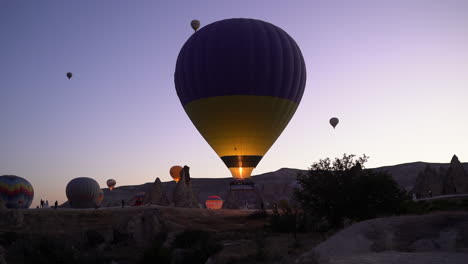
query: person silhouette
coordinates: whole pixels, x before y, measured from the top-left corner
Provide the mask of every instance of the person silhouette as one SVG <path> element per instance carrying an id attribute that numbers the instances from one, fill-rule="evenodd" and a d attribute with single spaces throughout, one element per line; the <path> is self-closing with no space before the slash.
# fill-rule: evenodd
<path id="1" fill-rule="evenodd" d="M 54 208 L 57 209 L 58 205 L 58 201 L 56 200 L 54 204 Z"/>

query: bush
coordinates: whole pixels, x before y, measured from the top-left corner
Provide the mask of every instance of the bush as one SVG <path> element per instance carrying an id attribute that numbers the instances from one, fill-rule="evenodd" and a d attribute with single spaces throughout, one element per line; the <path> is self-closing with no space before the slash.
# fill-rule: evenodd
<path id="1" fill-rule="evenodd" d="M 442 199 L 438 200 L 406 201 L 404 205 L 404 214 L 424 214 L 436 211 L 445 211 L 464 210 L 468 210 L 468 199 L 461 200 L 453 199 Z"/>
<path id="2" fill-rule="evenodd" d="M 327 158 L 313 164 L 307 173 L 298 175 L 297 179 L 302 188 L 296 190 L 295 195 L 306 215 L 313 216 L 313 220 L 317 221 L 317 226 L 332 228 L 339 228 L 343 226 L 345 220 L 358 221 L 381 216 L 399 214 L 404 210 L 403 205 L 405 201 L 409 200 L 409 196 L 399 188 L 397 184 L 389 174 L 385 172 L 377 172 L 370 170 L 363 170 L 362 167 L 368 158 L 366 155 L 355 160 L 355 155 L 348 155 L 344 154 L 342 159 L 337 158 L 333 161 Z"/>

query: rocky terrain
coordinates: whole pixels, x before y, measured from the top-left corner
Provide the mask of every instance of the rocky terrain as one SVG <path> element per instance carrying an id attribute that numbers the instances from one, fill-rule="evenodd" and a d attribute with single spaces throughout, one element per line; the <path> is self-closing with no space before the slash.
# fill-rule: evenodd
<path id="1" fill-rule="evenodd" d="M 273 203 L 277 202 L 282 199 L 290 200 L 294 188 L 298 186 L 296 182 L 296 174 L 302 170 L 285 168 L 277 171 L 255 176 L 252 179 L 256 186 L 256 190 L 265 202 L 265 207 L 271 207 Z M 190 183 L 193 194 L 198 202 L 198 207 L 204 207 L 204 202 L 207 197 L 211 195 L 217 195 L 225 199 L 229 196 L 229 185 L 232 181 L 232 178 L 191 178 Z M 136 193 L 147 192 L 153 188 L 154 183 L 148 183 L 141 185 L 117 187 L 111 191 L 108 189 L 104 189 L 104 199 L 102 203 L 104 207 L 120 206 L 123 199 L 126 204 L 132 204 L 132 200 Z M 162 183 L 162 187 L 170 203 L 174 203 L 174 192 L 176 189 L 176 182 L 172 181 Z"/>
<path id="2" fill-rule="evenodd" d="M 375 168 L 375 170 L 386 171 L 390 173 L 403 189 L 410 191 L 414 189 L 427 194 L 427 190 L 430 188 L 434 194 L 441 193 L 444 185 L 441 181 L 440 173 L 446 174 L 451 166 L 458 168 L 455 170 L 450 170 L 452 174 L 462 175 L 461 170 L 468 171 L 468 163 L 461 163 L 457 160 L 447 164 L 418 162 Z M 258 200 L 256 196 L 260 196 L 266 208 L 271 208 L 273 204 L 281 200 L 289 200 L 291 199 L 294 188 L 298 187 L 296 180 L 297 173 L 305 172 L 307 171 L 297 169 L 283 168 L 276 171 L 258 175 L 251 177 L 256 187 L 256 195 L 252 194 L 252 200 Z M 122 199 L 127 204 L 132 204 L 135 194 L 145 192 L 153 192 L 153 196 L 151 204 L 173 204 L 174 192 L 176 188 L 176 183 L 173 181 L 154 185 L 157 183 L 148 183 L 141 185 L 116 187 L 112 192 L 108 189 L 104 189 L 104 193 L 105 197 L 102 206 L 106 207 L 115 206 L 120 206 Z M 217 195 L 226 200 L 230 194 L 229 191 L 229 184 L 233 178 L 198 178 L 194 175 L 190 179 L 190 183 L 193 194 L 191 195 L 196 201 L 191 201 L 192 207 L 204 207 L 204 202 L 207 197 L 211 195 Z M 160 191 L 164 191 L 165 195 L 156 198 L 155 188 Z M 451 182 L 459 176 L 450 176 Z M 466 189 L 460 189 L 456 192 L 460 192 Z M 164 201 L 155 201 L 162 198 Z M 425 197 L 422 193 L 420 197 Z M 148 199 L 144 202 L 148 203 Z"/>
<path id="3" fill-rule="evenodd" d="M 64 208 L 54 209 L 6 210 L 0 211 L 0 254 L 0 264 L 4 260 L 9 263 L 137 263 L 151 246 L 159 240 L 166 243 L 168 247 L 176 235 L 186 230 L 199 230 L 221 235 L 217 237 L 222 241 L 222 235 L 236 237 L 254 232 L 265 224 L 264 219 L 257 220 L 245 218 L 252 212 L 235 210 L 217 210 L 148 206 L 95 209 L 68 209 Z M 168 237 L 161 239 L 162 234 Z"/>
<path id="4" fill-rule="evenodd" d="M 424 170 L 419 173 L 412 191 L 419 198 L 423 198 L 441 195 L 458 194 L 464 194 L 468 193 L 468 175 L 467 171 L 459 160 L 457 156 L 454 155 L 449 166 L 445 166 L 441 165 L 437 167 L 427 164 L 424 169 Z"/>
<path id="5" fill-rule="evenodd" d="M 373 264 L 414 263 L 461 264 L 468 263 L 468 212 L 447 212 L 428 215 L 394 217 L 375 219 L 361 222 L 353 225 L 339 232 L 299 258 L 296 263 L 304 264 L 308 263 L 313 264 L 364 263 Z"/>
<path id="6" fill-rule="evenodd" d="M 252 217 L 254 210 L 214 210 L 157 206 L 140 206 L 136 207 L 88 209 L 64 209 L 0 210 L 0 263 L 103 263 L 116 264 L 139 263 L 187 263 L 187 258 L 193 257 L 190 247 L 197 247 L 199 242 L 188 242 L 188 248 L 180 245 L 180 235 L 194 230 L 197 237 L 205 238 L 204 242 L 213 243 L 218 248 L 210 254 L 205 263 L 209 264 L 224 263 L 301 263 L 326 264 L 349 263 L 370 263 L 374 264 L 407 263 L 425 264 L 430 263 L 465 264 L 468 260 L 468 212 L 448 212 L 423 215 L 382 218 L 365 221 L 349 226 L 323 241 L 323 236 L 313 233 L 298 233 L 299 244 L 295 244 L 292 235 L 285 233 L 273 233 L 264 228 L 269 219 L 261 217 Z M 183 238 L 193 241 L 193 235 Z"/>

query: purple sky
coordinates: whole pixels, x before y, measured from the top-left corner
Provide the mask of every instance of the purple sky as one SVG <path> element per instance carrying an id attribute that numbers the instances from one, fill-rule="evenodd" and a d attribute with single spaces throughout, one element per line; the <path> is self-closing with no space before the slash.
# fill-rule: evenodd
<path id="1" fill-rule="evenodd" d="M 344 153 L 366 154 L 371 157 L 367 166 L 372 167 L 415 161 L 448 162 L 454 153 L 463 161 L 468 159 L 468 15 L 468 1 L 461 0 L 391 1 L 220 1 L 95 1 L 8 1 L 0 0 L 0 174 L 13 174 L 27 178 L 33 185 L 36 192 L 34 206 L 40 198 L 65 202 L 65 185 L 73 178 L 83 176 L 95 178 L 103 188 L 108 177 L 116 179 L 118 185 L 130 185 L 153 181 L 158 176 L 163 181 L 171 180 L 168 171 L 171 165 L 190 165 L 192 177 L 230 177 L 230 173 L 188 119 L 176 95 L 173 79 L 176 59 L 180 48 L 191 34 L 190 21 L 197 18 L 205 25 L 221 19 L 236 17 L 256 18 L 273 23 L 288 32 L 300 46 L 307 64 L 308 76 L 305 94 L 295 116 L 253 173 L 258 174 L 288 167 L 305 169 L 319 158 L 340 156 Z M 335 131 L 328 124 L 328 119 L 333 116 L 341 118 Z M 70 70 L 75 76 L 69 81 L 64 74 Z"/>

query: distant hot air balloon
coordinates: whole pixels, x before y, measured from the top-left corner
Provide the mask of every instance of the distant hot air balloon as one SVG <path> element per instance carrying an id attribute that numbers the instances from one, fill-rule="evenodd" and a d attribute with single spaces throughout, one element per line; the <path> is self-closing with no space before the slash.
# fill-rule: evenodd
<path id="1" fill-rule="evenodd" d="M 335 117 L 334 117 L 330 119 L 329 122 L 332 127 L 333 125 L 333 128 L 335 128 L 339 122 L 339 119 Z"/>
<path id="2" fill-rule="evenodd" d="M 67 184 L 66 189 L 66 195 L 70 204 L 71 208 L 94 208 L 97 204 L 101 190 L 99 184 L 93 179 L 85 177 L 80 177 L 72 180 Z"/>
<path id="3" fill-rule="evenodd" d="M 34 197 L 34 191 L 32 185 L 24 178 L 13 175 L 4 175 L 0 177 L 0 198 L 4 200 L 6 208 L 23 209 L 27 209 L 31 204 Z"/>
<path id="4" fill-rule="evenodd" d="M 181 49 L 177 60 L 175 74 L 175 85 L 178 96 L 186 112 L 194 125 L 227 166 L 235 179 L 247 179 L 260 161 L 285 128 L 295 112 L 302 98 L 306 81 L 306 69 L 304 60 L 298 45 L 286 32 L 274 25 L 260 20 L 236 18 L 218 21 L 204 27 L 190 37 Z"/>
<path id="5" fill-rule="evenodd" d="M 198 20 L 192 20 L 191 22 L 191 26 L 195 32 L 199 29 L 200 25 L 200 21 Z"/>
<path id="6" fill-rule="evenodd" d="M 67 72 L 66 77 L 67 75 L 68 79 L 72 79 L 71 78 L 73 74 L 71 72 Z"/>
<path id="7" fill-rule="evenodd" d="M 221 209 L 223 204 L 223 200 L 218 196 L 209 196 L 205 202 L 206 208 L 211 209 Z"/>
<path id="8" fill-rule="evenodd" d="M 135 195 L 132 200 L 133 200 L 133 206 L 139 206 L 143 205 L 144 200 L 145 196 L 146 193 L 144 192 L 140 192 L 136 194 Z"/>
<path id="9" fill-rule="evenodd" d="M 106 183 L 110 191 L 111 189 L 111 192 L 114 188 L 116 184 L 116 181 L 114 179 L 110 179 L 106 181 Z"/>
<path id="10" fill-rule="evenodd" d="M 171 167 L 170 170 L 170 174 L 172 178 L 173 178 L 175 182 L 179 182 L 181 176 L 180 174 L 183 168 L 180 166 L 176 166 L 178 165 Z"/>

